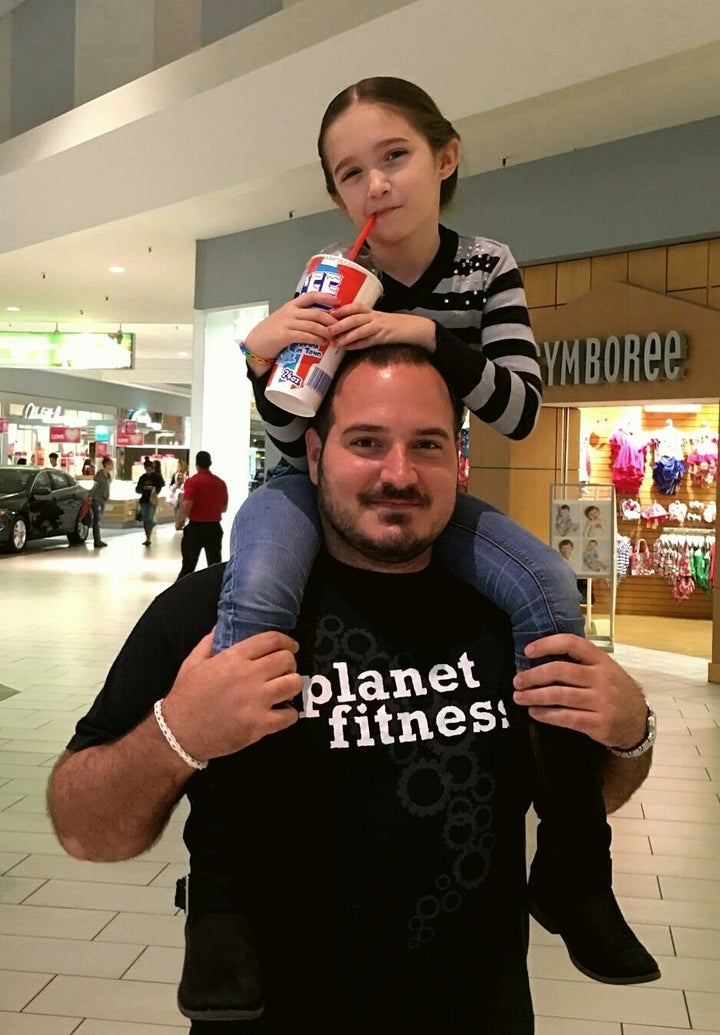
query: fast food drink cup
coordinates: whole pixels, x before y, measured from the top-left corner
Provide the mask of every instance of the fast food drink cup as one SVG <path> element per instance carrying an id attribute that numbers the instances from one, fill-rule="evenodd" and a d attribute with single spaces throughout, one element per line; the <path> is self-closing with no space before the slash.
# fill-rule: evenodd
<path id="1" fill-rule="evenodd" d="M 277 406 L 293 414 L 304 417 L 314 417 L 343 357 L 343 350 L 326 345 L 312 345 L 295 343 L 283 350 L 277 358 L 265 391 L 266 397 Z M 342 306 L 356 300 L 372 308 L 382 293 L 382 284 L 376 276 L 361 265 L 338 254 L 320 254 L 310 258 L 299 293 L 318 292 L 335 295 Z"/>

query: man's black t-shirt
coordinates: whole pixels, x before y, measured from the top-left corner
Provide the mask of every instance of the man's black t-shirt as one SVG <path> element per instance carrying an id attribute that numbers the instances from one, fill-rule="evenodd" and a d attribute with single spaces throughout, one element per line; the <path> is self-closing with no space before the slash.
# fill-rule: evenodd
<path id="1" fill-rule="evenodd" d="M 528 802 L 526 728 L 512 702 L 513 651 L 509 619 L 482 596 L 435 565 L 413 574 L 385 574 L 349 568 L 323 554 L 313 569 L 298 630 L 301 650 L 297 668 L 306 676 L 298 723 L 231 756 L 215 760 L 187 783 L 191 812 L 184 832 L 194 872 L 232 876 L 246 896 L 245 911 L 257 936 L 266 1001 L 264 1019 L 243 1024 L 243 1032 L 280 1032 L 302 1019 L 328 1030 L 354 1031 L 384 1022 L 421 1032 L 451 1031 L 476 1035 L 529 1035 L 533 1030 L 526 965 L 524 817 Z M 170 688 L 182 660 L 214 624 L 223 566 L 217 565 L 176 584 L 153 603 L 130 636 L 89 714 L 81 720 L 69 747 L 76 750 L 117 737 L 135 725 Z"/>

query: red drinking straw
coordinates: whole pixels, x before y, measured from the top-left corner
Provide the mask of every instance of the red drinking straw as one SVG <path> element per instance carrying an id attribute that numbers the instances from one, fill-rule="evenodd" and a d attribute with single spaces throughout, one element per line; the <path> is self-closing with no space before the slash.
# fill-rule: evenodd
<path id="1" fill-rule="evenodd" d="M 373 213 L 369 218 L 363 227 L 359 235 L 349 251 L 347 257 L 348 260 L 353 261 L 356 257 L 364 243 L 366 238 L 372 230 L 377 218 L 377 213 Z"/>

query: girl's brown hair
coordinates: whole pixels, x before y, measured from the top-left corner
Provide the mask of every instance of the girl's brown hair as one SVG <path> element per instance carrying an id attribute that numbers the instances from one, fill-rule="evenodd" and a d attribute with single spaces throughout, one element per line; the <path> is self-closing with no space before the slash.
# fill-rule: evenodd
<path id="1" fill-rule="evenodd" d="M 415 130 L 424 137 L 431 148 L 436 153 L 453 140 L 460 140 L 460 136 L 451 123 L 444 117 L 431 97 L 417 85 L 400 78 L 380 76 L 364 79 L 346 88 L 329 103 L 322 120 L 318 140 L 318 150 L 328 192 L 333 196 L 337 194 L 337 189 L 324 152 L 325 140 L 328 131 L 337 118 L 355 103 L 376 103 L 392 109 L 406 119 Z M 440 208 L 447 206 L 454 196 L 457 186 L 458 172 L 456 168 L 451 175 L 440 184 Z"/>

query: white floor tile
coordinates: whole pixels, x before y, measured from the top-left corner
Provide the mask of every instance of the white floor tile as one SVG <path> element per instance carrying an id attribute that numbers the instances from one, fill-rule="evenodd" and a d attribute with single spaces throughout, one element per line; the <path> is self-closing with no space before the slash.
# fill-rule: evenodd
<path id="1" fill-rule="evenodd" d="M 4 1035 L 74 1035 L 77 1030 L 77 1018 L 61 1017 L 41 1017 L 0 1011 L 0 1032 Z"/>
<path id="2" fill-rule="evenodd" d="M 173 896 L 164 888 L 141 887 L 124 884 L 116 884 L 69 880 L 48 880 L 26 900 L 28 905 L 45 906 L 59 906 L 92 910 L 114 910 L 133 913 L 138 912 L 146 913 L 151 912 L 172 915 L 176 909 L 173 902 Z"/>
<path id="3" fill-rule="evenodd" d="M 184 952 L 182 948 L 159 947 L 149 946 L 123 976 L 129 980 L 137 980 L 167 982 L 176 987 L 180 979 L 182 968 Z"/>
<path id="4" fill-rule="evenodd" d="M 53 975 L 21 972 L 11 972 L 0 970 L 0 1010 L 9 1010 L 20 1011 L 46 986 L 54 980 Z M 52 1012 L 63 1013 L 59 1010 Z"/>
<path id="5" fill-rule="evenodd" d="M 113 884 L 150 885 L 166 868 L 163 864 L 138 859 L 109 863 L 102 863 L 82 861 L 65 856 L 33 854 L 27 856 L 12 869 L 12 875 L 50 879 Z"/>
<path id="6" fill-rule="evenodd" d="M 720 994 L 714 993 L 687 991 L 687 997 L 688 1007 L 693 1028 L 703 1028 L 710 1032 L 720 1032 Z"/>
<path id="7" fill-rule="evenodd" d="M 118 978 L 122 977 L 144 950 L 144 946 L 106 943 L 76 939 L 31 937 L 16 935 L 0 935 L 0 970 Z"/>
<path id="8" fill-rule="evenodd" d="M 32 1000 L 27 1013 L 96 1018 L 102 1020 L 140 1022 L 173 1025 L 178 1017 L 176 1002 L 176 990 L 172 985 L 154 982 L 117 980 L 89 977 L 69 977 L 60 975 L 53 980 Z"/>
<path id="9" fill-rule="evenodd" d="M 176 1026 L 139 1024 L 124 1022 L 104 1021 L 89 1019 L 83 1022 L 72 1035 L 178 1035 L 189 1030 L 189 1022 Z M 184 1021 L 184 1017 L 179 1019 Z"/>
<path id="10" fill-rule="evenodd" d="M 541 1014 L 559 1017 L 606 1021 L 644 1023 L 662 1023 L 668 1027 L 687 1027 L 687 1014 L 683 992 L 658 988 L 656 983 L 640 986 L 619 986 L 603 985 L 586 979 L 581 983 L 574 980 L 554 980 L 539 978 L 533 981 L 533 992 L 536 1011 Z"/>

